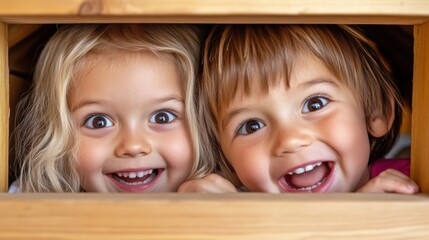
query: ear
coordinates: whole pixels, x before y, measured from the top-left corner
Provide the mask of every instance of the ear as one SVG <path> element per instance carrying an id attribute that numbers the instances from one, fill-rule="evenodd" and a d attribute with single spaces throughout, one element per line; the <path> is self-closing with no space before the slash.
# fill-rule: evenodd
<path id="1" fill-rule="evenodd" d="M 384 136 L 391 128 L 393 124 L 395 115 L 395 102 L 393 97 L 390 97 L 390 114 L 385 116 L 382 112 L 378 111 L 374 112 L 372 117 L 370 121 L 371 121 L 369 125 L 370 129 L 368 130 L 371 135 L 372 136 L 377 138 L 380 137 Z"/>

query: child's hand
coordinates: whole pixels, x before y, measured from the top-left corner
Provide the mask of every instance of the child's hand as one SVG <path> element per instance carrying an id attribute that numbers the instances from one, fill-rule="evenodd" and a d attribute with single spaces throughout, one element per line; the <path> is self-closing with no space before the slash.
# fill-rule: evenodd
<path id="1" fill-rule="evenodd" d="M 400 172 L 396 170 L 392 169 L 387 169 L 381 173 L 376 177 L 372 179 L 356 192 L 380 193 L 392 193 L 413 194 L 418 193 L 419 189 L 418 185 L 407 176 Z"/>
<path id="2" fill-rule="evenodd" d="M 179 187 L 178 192 L 194 192 L 215 193 L 220 193 L 237 192 L 237 191 L 234 185 L 229 181 L 219 175 L 215 174 L 211 174 L 201 179 L 196 179 L 185 182 Z"/>

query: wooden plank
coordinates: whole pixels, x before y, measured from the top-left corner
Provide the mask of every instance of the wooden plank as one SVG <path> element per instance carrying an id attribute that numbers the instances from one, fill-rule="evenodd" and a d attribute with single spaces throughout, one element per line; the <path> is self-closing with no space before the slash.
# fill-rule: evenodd
<path id="1" fill-rule="evenodd" d="M 0 192 L 6 192 L 8 187 L 8 156 L 9 122 L 9 81 L 8 58 L 8 35 L 7 24 L 0 22 L 0 112 L 0 139 L 1 137 L 0 146 Z"/>
<path id="2" fill-rule="evenodd" d="M 429 20 L 429 2 L 420 0 L 313 0 L 309 1 L 295 0 L 185 0 L 178 1 L 172 0 L 79 0 L 16 0 L 12 1 L 0 1 L 0 21 L 11 23 L 62 23 L 85 22 L 158 22 L 223 23 L 227 22 L 266 23 L 270 22 L 309 23 L 361 23 L 418 24 Z"/>
<path id="3" fill-rule="evenodd" d="M 411 151 L 411 176 L 418 184 L 422 192 L 429 193 L 429 149 L 427 146 L 427 142 L 429 138 L 429 111 L 427 104 L 429 100 L 429 23 L 415 26 L 414 31 L 414 69 L 412 109 L 412 125 L 411 140 L 412 144 Z"/>
<path id="4" fill-rule="evenodd" d="M 329 24 L 380 24 L 403 25 L 411 25 L 420 24 L 429 20 L 429 16 L 381 16 L 373 15 L 369 16 L 363 15 L 288 15 L 234 15 L 230 14 L 218 15 L 197 15 L 193 14 L 185 15 L 139 15 L 127 15 L 119 16 L 105 15 L 83 16 L 78 15 L 68 16 L 54 16 L 46 15 L 36 16 L 30 15 L 10 16 L 4 16 L 0 15 L 0 21 L 12 24 L 60 24 L 83 23 L 170 23 L 223 24 L 232 23 L 239 24 Z"/>
<path id="5" fill-rule="evenodd" d="M 185 194 L 165 193 L 163 194 L 0 194 L 0 239 L 120 239 L 275 239 L 426 239 L 429 235 L 429 195 L 417 195 L 411 196 L 395 194 L 276 194 L 250 193 L 228 194 Z"/>
<path id="6" fill-rule="evenodd" d="M 313 0 L 309 1 L 291 0 L 267 0 L 262 2 L 258 0 L 184 0 L 180 1 L 172 0 L 147 0 L 143 1 L 139 0 L 66 0 L 62 1 L 50 0 L 15 0 L 10 2 L 1 1 L 0 8 L 0 14 L 3 15 L 33 14 L 38 15 L 42 14 L 47 15 L 69 15 L 78 13 L 83 14 L 113 14 L 117 15 L 140 14 L 160 14 L 158 15 L 193 14 L 209 15 L 216 14 L 220 15 L 229 14 L 248 14 L 252 15 L 267 14 L 284 14 L 284 13 L 313 15 L 318 14 L 366 14 L 393 15 L 403 16 L 414 15 L 427 15 L 429 12 L 427 1 L 415 0 L 350 0 L 346 1 L 338 0 Z"/>

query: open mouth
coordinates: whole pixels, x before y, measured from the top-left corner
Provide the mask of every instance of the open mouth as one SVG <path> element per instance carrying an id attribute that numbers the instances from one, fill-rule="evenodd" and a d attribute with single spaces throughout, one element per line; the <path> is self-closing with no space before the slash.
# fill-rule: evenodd
<path id="1" fill-rule="evenodd" d="M 149 170 L 122 172 L 112 173 L 112 178 L 118 182 L 125 185 L 130 186 L 146 185 L 151 183 L 158 176 L 161 171 L 160 169 L 147 169 Z"/>
<path id="2" fill-rule="evenodd" d="M 288 172 L 283 176 L 284 180 L 279 182 L 286 183 L 286 190 L 295 192 L 304 191 L 306 192 L 311 191 L 316 191 L 323 186 L 326 181 L 331 175 L 334 164 L 333 162 L 318 162 L 310 164 L 300 167 L 296 168 Z"/>

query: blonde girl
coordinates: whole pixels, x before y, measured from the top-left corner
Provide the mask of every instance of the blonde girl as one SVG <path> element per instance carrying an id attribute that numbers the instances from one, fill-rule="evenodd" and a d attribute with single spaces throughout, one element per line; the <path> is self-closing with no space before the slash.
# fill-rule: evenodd
<path id="1" fill-rule="evenodd" d="M 212 166 L 199 158 L 199 140 L 194 111 L 193 93 L 196 64 L 199 54 L 201 34 L 197 27 L 185 25 L 151 25 L 137 24 L 95 25 L 65 25 L 59 28 L 44 49 L 36 66 L 32 90 L 20 104 L 21 120 L 16 129 L 16 157 L 20 164 L 19 190 L 23 192 L 131 192 L 176 191 L 181 183 L 187 179 L 201 176 L 212 170 Z"/>

